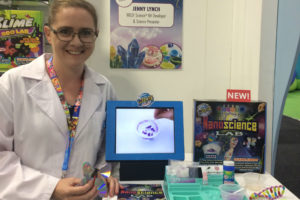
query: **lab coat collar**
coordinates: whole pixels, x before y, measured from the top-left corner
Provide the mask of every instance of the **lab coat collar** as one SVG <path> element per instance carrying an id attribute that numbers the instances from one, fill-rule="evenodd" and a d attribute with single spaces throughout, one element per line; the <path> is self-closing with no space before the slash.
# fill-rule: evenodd
<path id="1" fill-rule="evenodd" d="M 44 54 L 36 59 L 30 64 L 26 65 L 22 71 L 22 78 L 34 79 L 38 81 L 27 90 L 30 97 L 35 101 L 42 111 L 48 115 L 55 123 L 63 134 L 68 133 L 67 123 L 65 114 L 58 96 L 47 73 L 45 63 L 45 59 L 50 58 L 51 54 Z M 84 84 L 83 97 L 80 111 L 80 115 L 75 138 L 77 138 L 81 131 L 87 123 L 102 101 L 100 86 L 106 83 L 106 80 L 91 69 L 85 66 Z"/>
<path id="2" fill-rule="evenodd" d="M 22 72 L 22 77 L 31 79 L 42 80 L 45 75 L 47 75 L 47 73 L 45 69 L 45 59 L 49 59 L 51 55 L 52 54 L 43 54 L 43 55 L 34 60 L 30 63 L 24 66 Z"/>

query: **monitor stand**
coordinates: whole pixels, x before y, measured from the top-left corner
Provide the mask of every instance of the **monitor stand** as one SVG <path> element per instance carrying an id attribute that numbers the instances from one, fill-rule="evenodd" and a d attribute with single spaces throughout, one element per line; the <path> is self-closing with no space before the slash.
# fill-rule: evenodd
<path id="1" fill-rule="evenodd" d="M 168 160 L 164 160 L 160 161 L 155 160 L 147 161 L 120 161 L 120 180 L 123 181 L 145 180 L 164 180 L 165 170 L 165 166 L 168 165 Z"/>

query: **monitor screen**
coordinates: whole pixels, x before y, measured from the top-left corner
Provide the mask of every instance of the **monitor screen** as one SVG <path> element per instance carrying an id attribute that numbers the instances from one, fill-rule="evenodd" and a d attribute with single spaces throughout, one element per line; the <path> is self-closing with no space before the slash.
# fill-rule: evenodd
<path id="1" fill-rule="evenodd" d="M 147 107 L 139 107 L 135 101 L 107 101 L 106 134 L 106 160 L 169 160 L 171 159 L 184 160 L 184 148 L 183 125 L 183 115 L 182 102 L 176 101 L 156 101 L 151 105 Z M 157 119 L 156 114 L 163 112 L 171 113 L 174 115 Z"/>

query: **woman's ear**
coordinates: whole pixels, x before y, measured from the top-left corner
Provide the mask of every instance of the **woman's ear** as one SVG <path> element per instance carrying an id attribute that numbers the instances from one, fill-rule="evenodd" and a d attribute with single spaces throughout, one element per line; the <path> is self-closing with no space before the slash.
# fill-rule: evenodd
<path id="1" fill-rule="evenodd" d="M 49 26 L 45 25 L 44 28 L 44 33 L 47 40 L 49 44 L 52 44 L 51 37 L 50 38 L 51 32 L 51 30 Z"/>

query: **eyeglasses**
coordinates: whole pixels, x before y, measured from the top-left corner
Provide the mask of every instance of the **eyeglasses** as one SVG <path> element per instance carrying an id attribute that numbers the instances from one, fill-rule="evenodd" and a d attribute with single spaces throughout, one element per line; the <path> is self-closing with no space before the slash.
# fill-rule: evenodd
<path id="1" fill-rule="evenodd" d="M 58 39 L 65 42 L 69 42 L 73 40 L 76 34 L 77 34 L 79 38 L 82 43 L 91 43 L 95 41 L 98 35 L 99 34 L 92 29 L 88 28 L 83 28 L 78 31 L 79 32 L 74 32 L 73 28 L 69 27 L 63 27 L 59 28 L 56 30 L 49 26 L 51 30 L 56 35 Z"/>

